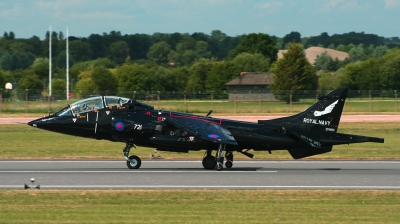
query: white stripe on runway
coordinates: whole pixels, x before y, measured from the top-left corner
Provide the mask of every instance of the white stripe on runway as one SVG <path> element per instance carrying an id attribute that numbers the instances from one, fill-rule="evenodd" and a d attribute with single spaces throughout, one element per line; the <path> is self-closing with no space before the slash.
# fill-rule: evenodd
<path id="1" fill-rule="evenodd" d="M 347 189 L 370 190 L 374 189 L 377 190 L 400 190 L 400 186 L 282 186 L 278 185 L 274 186 L 267 186 L 263 185 L 255 186 L 246 186 L 232 185 L 228 186 L 208 185 L 202 186 L 180 185 L 40 185 L 41 189 L 180 189 L 184 188 L 189 189 L 248 189 L 343 189 L 343 190 Z M 24 185 L 0 185 L 0 188 L 24 188 Z"/>
<path id="2" fill-rule="evenodd" d="M 197 171 L 167 171 L 163 170 L 157 171 L 146 171 L 136 170 L 128 171 L 124 170 L 122 171 L 0 171 L 0 173 L 275 173 L 278 171 L 234 171 L 214 172 L 217 170 L 201 171 L 203 170 Z"/>
<path id="3" fill-rule="evenodd" d="M 277 164 L 281 163 L 286 164 L 286 163 L 299 164 L 307 164 L 311 163 L 322 164 L 345 164 L 349 163 L 352 164 L 356 163 L 361 164 L 388 164 L 386 163 L 395 164 L 400 164 L 400 160 L 391 160 L 387 161 L 383 160 L 373 161 L 361 161 L 357 160 L 355 161 L 351 160 L 345 161 L 347 160 L 335 161 L 336 160 L 331 161 L 327 160 L 321 161 L 322 160 L 316 161 L 309 160 L 305 161 L 294 160 L 292 161 L 270 161 L 266 160 L 260 161 L 252 161 L 238 160 L 233 163 L 250 164 L 264 163 L 269 164 Z M 0 161 L 0 163 L 112 163 L 127 162 L 124 160 L 83 160 L 43 160 L 45 161 L 39 160 L 8 160 L 4 161 Z M 199 163 L 203 162 L 199 160 L 190 160 L 186 161 L 180 160 L 174 161 L 176 160 L 142 160 L 142 162 L 149 163 Z"/>

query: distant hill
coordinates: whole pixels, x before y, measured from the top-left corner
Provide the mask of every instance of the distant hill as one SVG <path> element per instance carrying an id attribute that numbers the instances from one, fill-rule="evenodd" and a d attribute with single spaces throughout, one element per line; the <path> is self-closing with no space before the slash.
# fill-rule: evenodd
<path id="1" fill-rule="evenodd" d="M 348 53 L 331 49 L 327 48 L 317 47 L 310 47 L 305 50 L 306 57 L 311 64 L 314 64 L 317 57 L 319 55 L 326 51 L 332 58 L 333 59 L 338 58 L 338 60 L 342 61 L 346 58 L 348 57 Z M 283 57 L 283 53 L 287 51 L 288 50 L 279 50 L 278 53 L 278 59 L 282 58 Z"/>

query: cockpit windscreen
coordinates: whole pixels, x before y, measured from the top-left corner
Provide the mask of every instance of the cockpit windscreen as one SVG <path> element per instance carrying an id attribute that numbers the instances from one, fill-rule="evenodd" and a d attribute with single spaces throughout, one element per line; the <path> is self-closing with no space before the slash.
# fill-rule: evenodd
<path id="1" fill-rule="evenodd" d="M 121 105 L 129 101 L 129 100 L 130 99 L 116 96 L 97 96 L 78 101 L 72 104 L 56 113 L 56 116 L 71 116 L 91 111 L 100 109 L 111 106 L 116 106 Z"/>

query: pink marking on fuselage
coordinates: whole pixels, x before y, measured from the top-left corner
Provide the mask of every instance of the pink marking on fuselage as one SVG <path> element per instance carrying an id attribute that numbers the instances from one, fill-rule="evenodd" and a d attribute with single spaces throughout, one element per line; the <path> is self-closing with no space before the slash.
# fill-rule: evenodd
<path id="1" fill-rule="evenodd" d="M 222 122 L 222 119 L 219 119 L 219 122 L 212 121 L 206 118 L 199 118 L 198 116 L 194 115 L 181 115 L 173 114 L 173 112 L 170 112 L 170 117 L 181 118 L 187 118 L 191 119 L 204 121 L 207 122 L 216 124 L 220 126 L 221 126 Z"/>

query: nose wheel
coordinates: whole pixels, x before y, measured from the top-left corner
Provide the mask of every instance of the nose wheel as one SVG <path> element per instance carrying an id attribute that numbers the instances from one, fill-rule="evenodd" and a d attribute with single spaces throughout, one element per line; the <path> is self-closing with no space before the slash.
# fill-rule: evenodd
<path id="1" fill-rule="evenodd" d="M 123 150 L 124 156 L 126 160 L 127 167 L 130 169 L 139 169 L 141 165 L 141 159 L 137 156 L 135 155 L 129 156 L 130 149 L 135 146 L 132 144 L 134 143 L 128 142 L 127 141 L 126 146 Z"/>
<path id="2" fill-rule="evenodd" d="M 139 169 L 141 165 L 141 160 L 138 156 L 134 155 L 130 156 L 126 162 L 128 168 L 131 169 Z"/>

